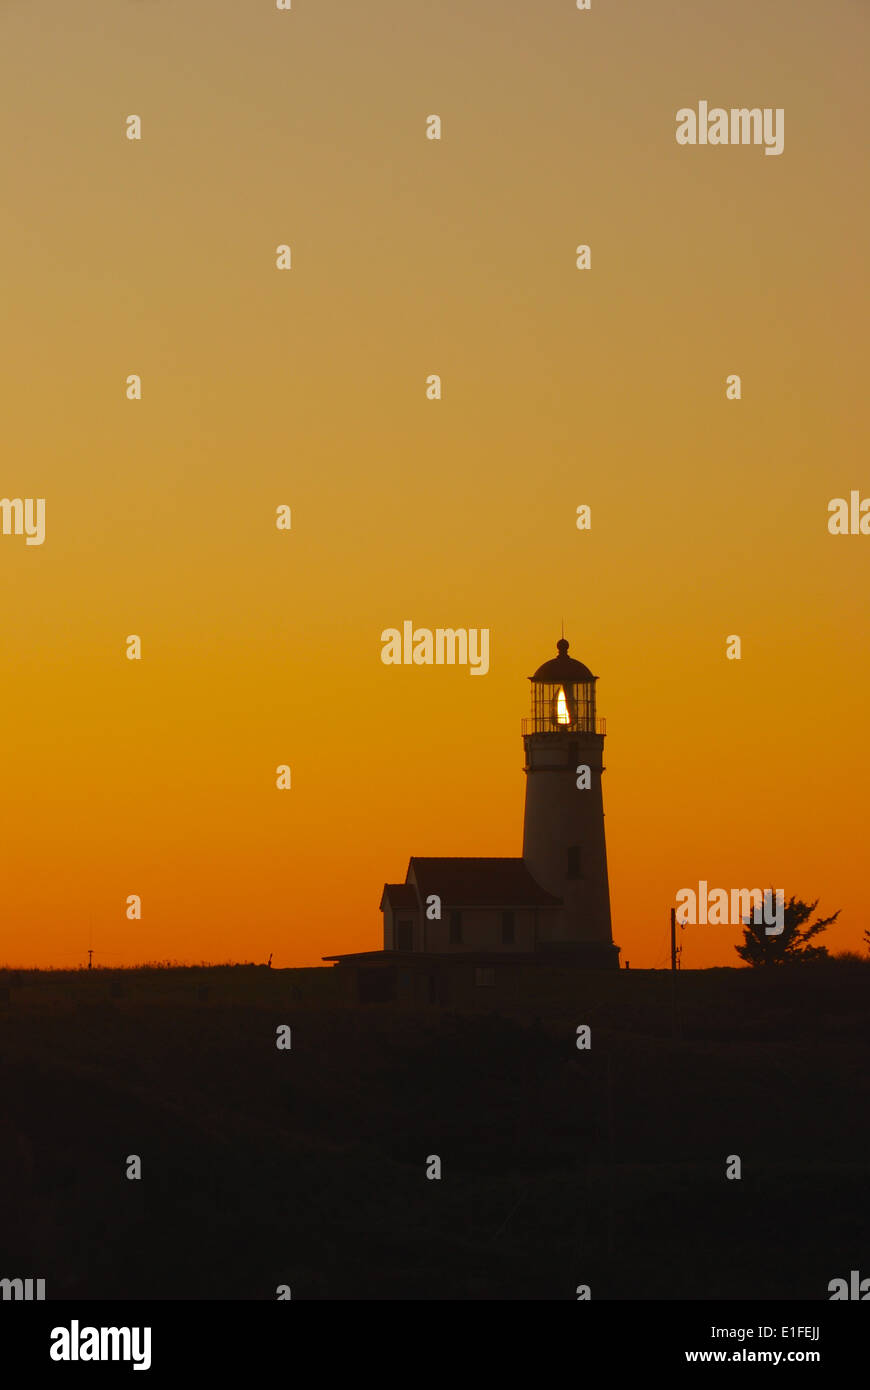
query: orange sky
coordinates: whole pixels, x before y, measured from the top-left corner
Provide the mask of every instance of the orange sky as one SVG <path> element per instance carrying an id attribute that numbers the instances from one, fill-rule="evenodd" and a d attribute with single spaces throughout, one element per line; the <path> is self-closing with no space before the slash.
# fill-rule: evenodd
<path id="1" fill-rule="evenodd" d="M 868 919 L 865 869 L 870 651 L 866 600 L 870 538 L 827 534 L 828 499 L 869 488 L 866 415 L 865 8 L 857 3 L 606 4 L 383 0 L 275 9 L 268 0 L 94 1 L 69 8 L 7 3 L 0 14 L 4 280 L 2 495 L 46 498 L 45 545 L 0 535 L 4 603 L 3 918 L 0 961 L 44 966 L 153 960 L 250 959 L 305 966 L 325 954 L 379 946 L 381 884 L 403 877 L 409 855 L 518 855 L 524 790 L 520 720 L 528 711 L 527 675 L 552 654 L 563 617 L 572 653 L 599 674 L 599 710 L 607 719 L 605 795 L 615 940 L 634 968 L 666 963 L 669 906 L 684 885 L 775 886 L 843 912 L 828 947 L 858 949 Z M 768 159 L 759 148 L 679 148 L 674 113 L 699 102 L 784 108 L 785 153 Z M 381 665 L 380 632 L 407 619 L 419 626 L 489 627 L 491 672 Z M 736 962 L 737 928 L 695 927 L 683 933 L 686 967 Z M 725 401 L 725 376 L 740 372 L 744 399 Z M 126 894 L 142 894 L 142 922 L 125 920 Z M 425 378 L 442 374 L 444 400 L 425 400 Z M 127 634 L 143 637 L 143 661 L 124 659 Z M 277 504 L 293 507 L 292 532 L 274 529 Z M 729 633 L 742 635 L 743 661 L 724 660 Z M 143 401 L 124 400 L 131 372 L 143 375 Z M 592 245 L 592 271 L 574 269 L 579 242 Z M 444 120 L 441 143 L 423 138 L 431 112 Z M 293 270 L 273 268 L 281 242 L 293 246 Z M 292 766 L 292 791 L 275 790 L 277 764 Z M 592 506 L 592 531 L 576 531 L 577 504 Z M 143 120 L 142 142 L 124 139 L 130 113 Z"/>

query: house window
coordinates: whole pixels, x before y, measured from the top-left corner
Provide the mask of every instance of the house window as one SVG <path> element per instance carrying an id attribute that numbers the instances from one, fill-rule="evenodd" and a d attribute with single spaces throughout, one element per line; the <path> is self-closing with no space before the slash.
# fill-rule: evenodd
<path id="1" fill-rule="evenodd" d="M 502 914 L 501 931 L 501 938 L 502 944 L 514 944 L 515 940 L 515 916 L 513 911 L 504 911 Z"/>
<path id="2" fill-rule="evenodd" d="M 413 922 L 405 920 L 398 923 L 397 932 L 397 949 L 401 951 L 409 951 L 413 950 Z"/>
<path id="3" fill-rule="evenodd" d="M 475 967 L 475 987 L 491 987 L 495 985 L 495 967 Z"/>
<path id="4" fill-rule="evenodd" d="M 462 913 L 459 911 L 452 911 L 450 915 L 449 934 L 449 940 L 451 945 L 457 945 L 462 943 Z"/>
<path id="5" fill-rule="evenodd" d="M 567 846 L 567 858 L 566 877 L 569 879 L 575 879 L 580 877 L 580 847 L 576 845 Z"/>

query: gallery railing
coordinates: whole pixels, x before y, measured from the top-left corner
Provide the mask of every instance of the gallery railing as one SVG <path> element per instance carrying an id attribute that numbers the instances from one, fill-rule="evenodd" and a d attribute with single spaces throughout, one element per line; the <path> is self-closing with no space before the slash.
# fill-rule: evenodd
<path id="1" fill-rule="evenodd" d="M 570 723 L 559 723 L 555 718 L 542 716 L 523 718 L 522 723 L 522 735 L 527 735 L 536 733 L 561 734 L 593 733 L 602 735 L 606 735 L 606 719 L 597 717 L 582 717 Z"/>

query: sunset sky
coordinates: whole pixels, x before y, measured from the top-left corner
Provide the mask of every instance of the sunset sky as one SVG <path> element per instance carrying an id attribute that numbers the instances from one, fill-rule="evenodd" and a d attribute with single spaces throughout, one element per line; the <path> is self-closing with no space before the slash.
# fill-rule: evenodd
<path id="1" fill-rule="evenodd" d="M 3 247 L 2 496 L 46 498 L 46 543 L 0 534 L 4 727 L 0 963 L 64 967 L 166 959 L 316 964 L 324 954 L 380 947 L 382 883 L 403 879 L 409 855 L 519 855 L 524 791 L 520 721 L 529 711 L 528 675 L 554 652 L 563 619 L 572 654 L 592 667 L 607 728 L 604 789 L 614 937 L 634 969 L 667 964 L 669 909 L 683 886 L 775 886 L 842 915 L 824 939 L 830 950 L 858 949 L 870 920 L 867 858 L 870 537 L 829 535 L 828 500 L 870 490 L 867 418 L 866 6 L 856 0 L 594 2 L 586 14 L 570 0 L 296 0 L 286 13 L 267 0 L 92 0 L 64 6 L 0 3 L 0 243 Z M 784 108 L 785 152 L 676 145 L 675 112 L 699 103 Z M 380 633 L 409 619 L 417 626 L 490 629 L 491 671 L 382 665 Z M 685 967 L 736 963 L 737 927 L 693 927 L 682 932 Z M 744 399 L 725 401 L 727 374 L 740 373 Z M 142 401 L 124 398 L 128 374 L 142 374 Z M 142 895 L 142 921 L 125 920 L 125 898 Z M 426 400 L 428 374 L 442 375 L 443 400 Z M 741 635 L 742 661 L 725 660 L 727 635 Z M 142 636 L 143 660 L 126 660 L 125 638 Z M 591 245 L 592 270 L 575 269 L 577 244 Z M 280 243 L 292 246 L 293 270 L 274 268 Z M 275 529 L 277 505 L 292 507 L 292 531 Z M 124 137 L 129 114 L 142 117 L 142 141 Z M 444 122 L 441 142 L 424 138 L 431 113 Z M 274 787 L 281 763 L 292 767 L 292 791 Z M 580 503 L 593 509 L 589 533 L 574 525 Z"/>

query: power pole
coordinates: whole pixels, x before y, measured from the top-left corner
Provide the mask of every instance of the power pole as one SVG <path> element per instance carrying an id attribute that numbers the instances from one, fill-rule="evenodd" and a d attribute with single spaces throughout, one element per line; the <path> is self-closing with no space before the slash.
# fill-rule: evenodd
<path id="1" fill-rule="evenodd" d="M 671 957 L 671 1001 L 672 1023 L 672 1038 L 677 1039 L 682 1034 L 678 1019 L 676 993 L 676 973 L 678 969 L 678 955 L 676 943 L 676 909 L 670 909 Z"/>
<path id="2" fill-rule="evenodd" d="M 88 970 L 92 969 L 92 961 L 93 949 L 89 947 L 88 952 L 89 959 L 88 964 Z"/>

